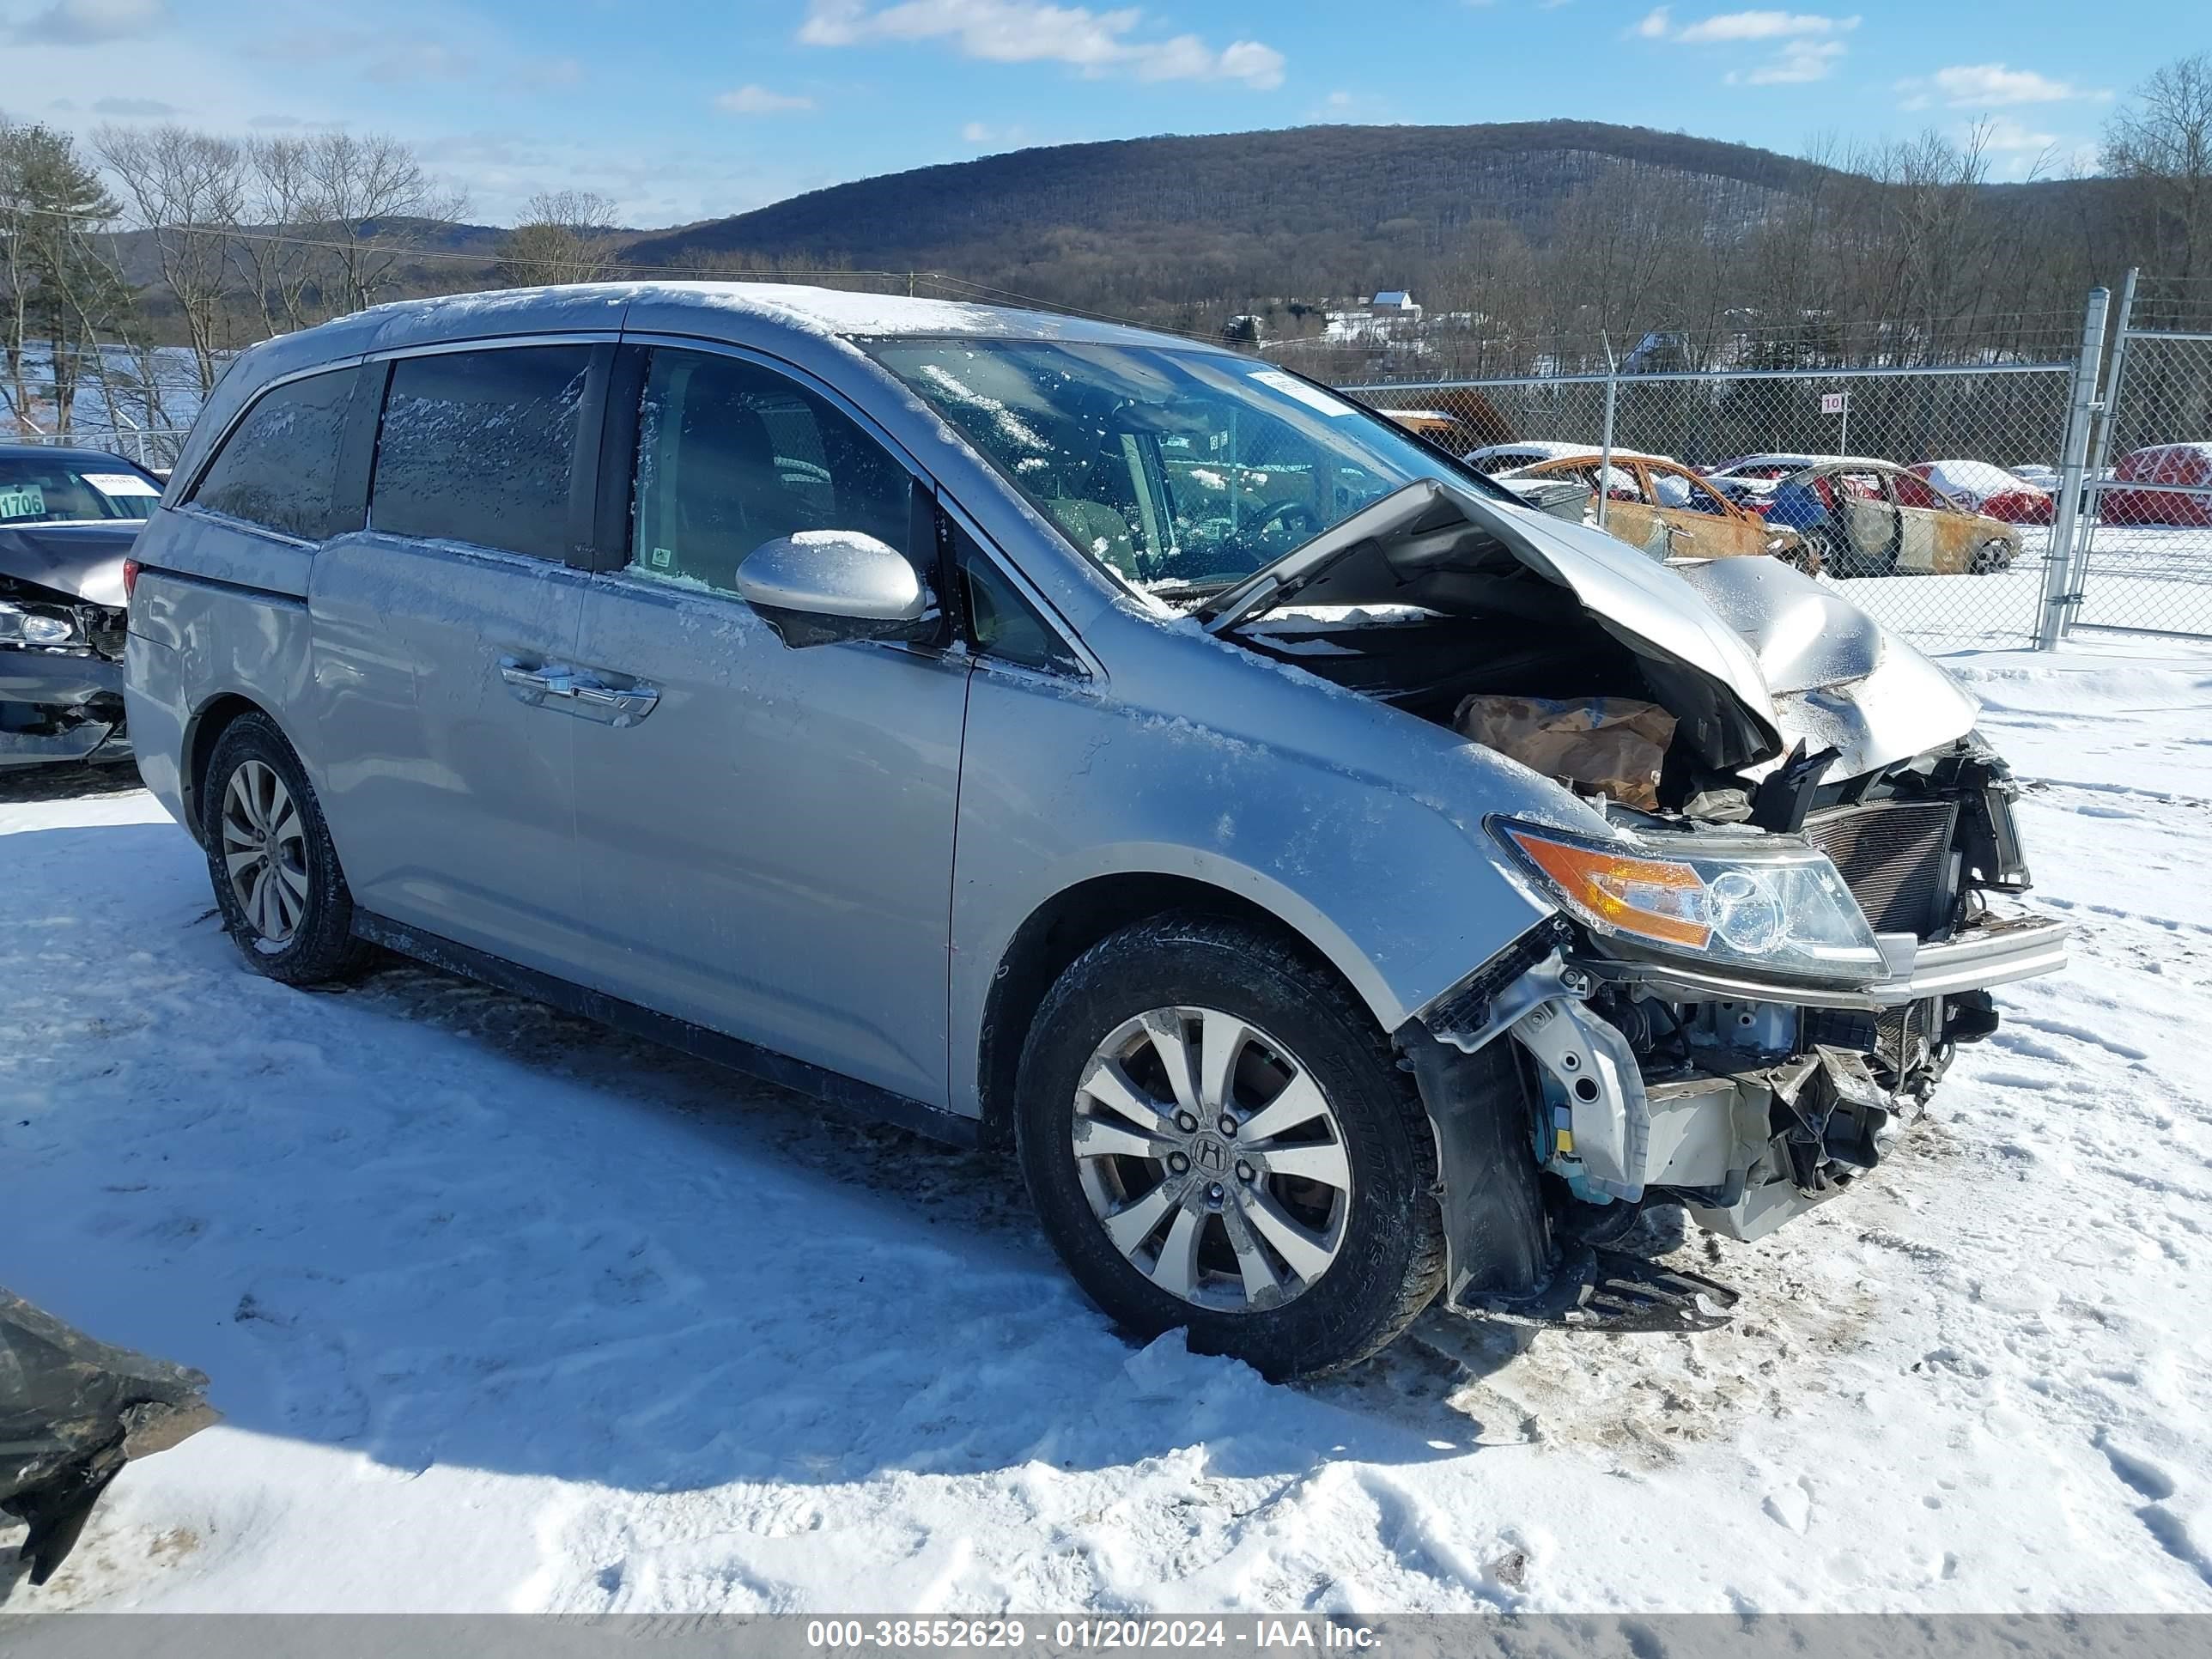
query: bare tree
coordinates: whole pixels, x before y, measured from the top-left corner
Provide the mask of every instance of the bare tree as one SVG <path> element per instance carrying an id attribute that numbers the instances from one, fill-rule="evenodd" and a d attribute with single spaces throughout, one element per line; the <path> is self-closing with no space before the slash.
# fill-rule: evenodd
<path id="1" fill-rule="evenodd" d="M 157 257 L 160 287 L 176 308 L 194 362 L 199 389 L 204 395 L 219 378 L 228 339 L 227 306 L 230 258 L 247 195 L 245 152 L 236 142 L 172 124 L 149 128 L 102 127 L 94 135 L 94 148 L 123 191 L 130 218 L 148 234 Z"/>
<path id="2" fill-rule="evenodd" d="M 310 297 L 319 294 L 320 266 L 328 263 L 327 251 L 318 246 L 311 222 L 317 210 L 304 139 L 278 137 L 248 139 L 244 147 L 246 178 L 240 228 L 231 245 L 234 266 L 258 312 L 263 332 L 269 336 L 299 330 L 319 319 Z"/>
<path id="3" fill-rule="evenodd" d="M 2144 228 L 2167 275 L 2186 281 L 2202 274 L 2212 261 L 2212 53 L 2201 52 L 2160 67 L 2135 90 L 2130 103 L 2114 112 L 2105 130 L 2102 160 L 2106 171 L 2133 182 Z"/>
<path id="4" fill-rule="evenodd" d="M 502 280 L 519 284 L 562 284 L 605 280 L 619 268 L 611 234 L 616 228 L 613 201 L 599 192 L 574 189 L 532 195 L 519 223 L 501 239 L 498 268 Z"/>
<path id="5" fill-rule="evenodd" d="M 397 283 L 406 252 L 421 246 L 431 224 L 456 219 L 466 208 L 465 194 L 443 187 L 429 174 L 410 147 L 394 137 L 333 131 L 303 140 L 298 155 L 304 190 L 300 206 L 314 230 L 328 238 L 334 283 L 325 302 L 335 311 L 351 311 L 367 307 Z"/>

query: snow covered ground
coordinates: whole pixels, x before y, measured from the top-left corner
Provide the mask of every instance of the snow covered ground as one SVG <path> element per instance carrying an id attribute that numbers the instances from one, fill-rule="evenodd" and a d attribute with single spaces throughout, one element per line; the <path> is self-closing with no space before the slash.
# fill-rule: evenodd
<path id="1" fill-rule="evenodd" d="M 824 1116 L 810 1104 L 422 969 L 392 966 L 344 994 L 305 995 L 245 975 L 216 929 L 199 855 L 142 793 L 0 785 L 0 1280 L 98 1335 L 204 1367 L 228 1422 L 125 1472 L 64 1572 L 10 1609 L 1404 1610 L 2212 1609 L 2212 652 L 2149 657 L 2102 648 L 1953 659 L 1987 705 L 1985 727 L 2036 784 L 2022 811 L 2044 899 L 2083 924 L 2069 972 L 2002 992 L 2004 1030 L 1962 1058 L 1925 1121 L 1859 1190 L 1753 1247 L 1690 1237 L 1682 1257 L 1747 1292 L 1734 1327 L 1699 1336 L 1538 1336 L 1432 1312 L 1382 1361 L 1328 1386 L 1285 1389 L 1169 1340 L 1134 1352 L 1082 1302 L 1044 1249 L 1010 1168 Z"/>
<path id="2" fill-rule="evenodd" d="M 2033 641 L 2047 582 L 2050 529 L 2020 526 L 2021 556 L 2010 569 L 1990 574 L 1861 578 L 1836 583 L 1853 602 L 1930 652 L 2001 649 Z M 2094 530 L 2081 582 L 2084 600 L 2075 619 L 2082 624 L 2177 633 L 2212 633 L 2212 530 L 2204 527 L 2100 525 Z"/>

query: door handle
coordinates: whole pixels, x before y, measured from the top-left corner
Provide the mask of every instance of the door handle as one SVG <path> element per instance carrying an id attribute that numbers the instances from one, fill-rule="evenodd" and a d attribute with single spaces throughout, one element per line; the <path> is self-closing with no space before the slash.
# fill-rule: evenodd
<path id="1" fill-rule="evenodd" d="M 657 690 L 640 684 L 625 687 L 611 687 L 589 678 L 571 678 L 563 695 L 574 699 L 578 713 L 621 729 L 635 724 L 650 714 L 657 705 L 659 696 Z"/>
<path id="2" fill-rule="evenodd" d="M 498 666 L 501 680 L 520 700 L 531 706 L 540 706 L 548 696 L 560 695 L 554 680 L 544 669 L 529 665 L 512 656 L 501 658 Z"/>
<path id="3" fill-rule="evenodd" d="M 547 665 L 533 665 L 509 655 L 499 660 L 500 677 L 517 697 L 532 707 L 544 707 L 553 699 L 580 716 L 617 727 L 627 727 L 644 719 L 658 703 L 658 690 L 645 685 L 611 686 L 566 666 Z"/>

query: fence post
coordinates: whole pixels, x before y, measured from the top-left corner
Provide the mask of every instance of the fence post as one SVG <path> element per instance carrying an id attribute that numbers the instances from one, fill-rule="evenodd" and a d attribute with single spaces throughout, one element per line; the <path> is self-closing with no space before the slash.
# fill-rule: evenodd
<path id="1" fill-rule="evenodd" d="M 2087 295 L 2080 351 L 2075 370 L 2069 417 L 2063 444 L 2060 493 L 2046 556 L 2045 586 L 2035 640 L 2038 650 L 2054 650 L 2063 637 L 2069 606 L 2076 599 L 2069 585 L 2073 563 L 2071 554 L 2087 453 L 2091 424 L 2098 405 L 2097 394 L 2104 335 L 2110 296 L 2107 289 L 2097 286 Z"/>
<path id="2" fill-rule="evenodd" d="M 1618 380 L 1618 364 L 1607 337 L 1601 336 L 1608 362 L 1601 434 L 1601 466 L 1596 480 L 1596 524 L 1599 530 L 1604 531 L 1607 526 L 1610 476 L 1613 447 Z"/>
<path id="3" fill-rule="evenodd" d="M 2140 269 L 2130 266 L 2124 276 L 2112 350 L 2106 362 L 2102 394 L 2085 470 L 2082 497 L 2077 498 L 2075 529 L 2072 544 L 2065 550 L 2069 565 L 2067 592 L 2073 598 L 2059 621 L 2062 640 L 2071 629 L 2085 590 L 2091 544 L 2100 514 L 2102 498 L 2100 484 L 2109 461 L 2129 347 L 2129 333 Z"/>

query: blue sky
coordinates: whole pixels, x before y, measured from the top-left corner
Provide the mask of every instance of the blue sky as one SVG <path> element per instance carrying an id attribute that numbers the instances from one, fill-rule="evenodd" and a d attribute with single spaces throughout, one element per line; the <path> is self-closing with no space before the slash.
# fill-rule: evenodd
<path id="1" fill-rule="evenodd" d="M 1189 1 L 1083 5 L 1018 0 L 381 0 L 373 6 L 258 0 L 0 0 L 10 49 L 0 110 L 72 127 L 169 118 L 246 134 L 338 125 L 403 136 L 471 198 L 472 217 L 504 222 L 533 190 L 578 186 L 605 191 L 630 223 L 657 226 L 738 211 L 823 184 L 1031 144 L 1336 122 L 1435 124 L 1579 117 L 1674 129 L 1790 151 L 1987 125 L 1995 170 L 2003 178 L 2083 167 L 2114 101 L 2160 62 L 2212 45 L 2201 0 L 2121 0 L 2104 5 L 1881 0 L 1822 11 L 1607 0 Z"/>

